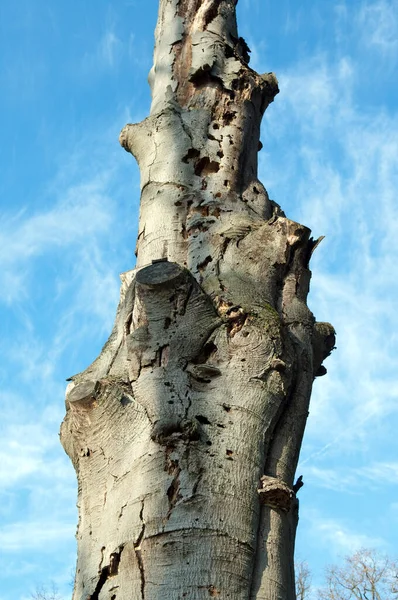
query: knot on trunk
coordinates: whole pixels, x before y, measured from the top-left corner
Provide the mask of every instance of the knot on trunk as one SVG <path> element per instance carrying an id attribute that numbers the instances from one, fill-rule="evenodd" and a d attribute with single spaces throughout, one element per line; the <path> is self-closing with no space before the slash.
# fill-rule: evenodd
<path id="1" fill-rule="evenodd" d="M 75 408 L 90 409 L 96 406 L 97 398 L 101 388 L 101 385 L 99 381 L 92 381 L 90 380 L 74 385 L 71 390 L 67 390 L 66 401 L 67 408 L 77 409 Z"/>
<path id="2" fill-rule="evenodd" d="M 325 359 L 329 356 L 335 347 L 336 337 L 336 333 L 334 328 L 330 323 L 324 322 L 316 322 L 314 325 L 312 342 L 313 350 L 313 359 L 314 377 L 325 375 L 327 371 L 325 367 L 322 364 Z"/>
<path id="3" fill-rule="evenodd" d="M 152 260 L 152 264 L 139 270 L 137 273 L 136 278 L 137 283 L 148 288 L 153 289 L 163 287 L 176 287 L 180 280 L 187 279 L 187 272 L 175 263 L 169 262 L 165 259 Z"/>
<path id="4" fill-rule="evenodd" d="M 271 508 L 282 511 L 286 513 L 290 511 L 295 494 L 293 490 L 279 478 L 264 475 L 260 480 L 261 486 L 258 490 L 261 503 Z"/>
<path id="5" fill-rule="evenodd" d="M 274 72 L 270 72 L 261 75 L 262 80 L 266 83 L 267 96 L 273 99 L 279 92 L 278 80 Z"/>
<path id="6" fill-rule="evenodd" d="M 152 428 L 151 439 L 158 444 L 170 447 L 174 447 L 181 441 L 185 442 L 196 441 L 200 438 L 197 422 L 187 419 L 179 421 L 167 420 L 163 419 L 156 422 Z"/>

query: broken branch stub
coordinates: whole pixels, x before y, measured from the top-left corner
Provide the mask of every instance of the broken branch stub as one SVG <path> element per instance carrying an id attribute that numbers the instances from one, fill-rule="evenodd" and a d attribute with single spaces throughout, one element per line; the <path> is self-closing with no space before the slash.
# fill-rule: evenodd
<path id="1" fill-rule="evenodd" d="M 163 261 L 159 261 L 138 271 L 136 278 L 136 282 L 142 286 L 145 286 L 149 288 L 164 287 L 172 288 L 178 286 L 178 283 L 184 278 L 184 272 L 177 264 Z"/>

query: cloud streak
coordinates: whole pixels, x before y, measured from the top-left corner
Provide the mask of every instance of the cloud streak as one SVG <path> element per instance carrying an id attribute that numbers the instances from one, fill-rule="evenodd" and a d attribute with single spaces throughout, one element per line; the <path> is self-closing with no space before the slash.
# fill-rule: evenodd
<path id="1" fill-rule="evenodd" d="M 0 543 L 4 551 L 18 552 L 22 551 L 30 551 L 39 549 L 50 553 L 62 543 L 72 538 L 75 530 L 75 524 L 71 523 L 57 523 L 47 520 L 26 522 L 26 520 L 6 526 L 0 530 Z"/>
<path id="2" fill-rule="evenodd" d="M 73 252 L 77 249 L 92 244 L 91 239 L 107 231 L 112 223 L 112 214 L 110 210 L 110 199 L 106 192 L 106 186 L 102 179 L 71 186 L 65 193 L 64 197 L 49 209 L 35 214 L 29 214 L 25 211 L 18 214 L 2 214 L 3 225 L 0 234 L 0 261 L 2 265 L 0 272 L 0 300 L 10 303 L 26 296 L 26 281 L 32 260 L 43 255 L 67 249 Z"/>
<path id="3" fill-rule="evenodd" d="M 267 126 L 270 143 L 289 148 L 290 132 L 294 131 L 302 141 L 294 154 L 290 150 L 284 155 L 267 154 L 262 160 L 263 180 L 271 193 L 291 217 L 310 225 L 316 236 L 323 234 L 327 236 L 312 260 L 314 275 L 309 302 L 319 320 L 332 321 L 337 331 L 337 351 L 327 363 L 331 376 L 315 384 L 305 448 L 312 448 L 309 454 L 304 453 L 304 464 L 328 452 L 336 452 L 336 446 L 347 448 L 372 443 L 375 433 L 374 424 L 397 413 L 398 388 L 394 375 L 395 357 L 398 351 L 397 338 L 398 322 L 394 298 L 397 291 L 397 280 L 390 275 L 395 271 L 394 258 L 398 252 L 398 220 L 394 200 L 398 183 L 396 159 L 398 152 L 398 118 L 385 112 L 375 115 L 355 105 L 356 88 L 355 59 L 347 55 L 335 63 L 326 55 L 319 55 L 304 63 L 293 66 L 280 76 L 282 97 L 276 99 Z"/>
<path id="4" fill-rule="evenodd" d="M 363 33 L 363 43 L 371 48 L 380 52 L 385 56 L 392 58 L 396 63 L 396 55 L 398 48 L 398 2 L 395 0 L 381 0 L 374 2 L 367 2 L 361 6 L 358 16 L 358 25 Z"/>

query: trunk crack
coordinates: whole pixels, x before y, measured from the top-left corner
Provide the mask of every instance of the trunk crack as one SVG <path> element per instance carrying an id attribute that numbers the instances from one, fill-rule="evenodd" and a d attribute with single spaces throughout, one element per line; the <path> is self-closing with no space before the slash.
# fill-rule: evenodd
<path id="1" fill-rule="evenodd" d="M 105 376 L 108 376 L 110 373 L 118 356 L 124 342 L 123 338 L 122 338 L 119 343 L 117 347 L 111 360 Z"/>
<path id="2" fill-rule="evenodd" d="M 173 473 L 172 471 L 173 479 L 167 491 L 167 494 L 169 502 L 169 508 L 168 513 L 166 519 L 168 520 L 173 510 L 177 503 L 182 497 L 180 493 L 180 478 L 181 468 L 179 466 L 177 461 L 172 461 Z"/>
<path id="3" fill-rule="evenodd" d="M 142 525 L 142 527 L 138 537 L 134 545 L 134 549 L 136 556 L 140 573 L 141 581 L 141 596 L 142 600 L 145 600 L 145 587 L 146 583 L 144 566 L 141 548 L 141 544 L 144 537 L 145 531 L 145 522 L 143 518 L 144 505 L 144 501 L 142 501 L 141 510 L 139 515 Z"/>
<path id="4" fill-rule="evenodd" d="M 123 546 L 120 546 L 118 551 L 113 552 L 110 556 L 110 560 L 109 565 L 107 565 L 101 569 L 100 576 L 93 594 L 88 597 L 88 600 L 99 600 L 100 593 L 106 582 L 109 578 L 117 575 L 120 562 L 121 556 L 123 550 Z M 101 549 L 102 557 L 104 549 Z M 102 558 L 101 561 L 102 564 Z"/>

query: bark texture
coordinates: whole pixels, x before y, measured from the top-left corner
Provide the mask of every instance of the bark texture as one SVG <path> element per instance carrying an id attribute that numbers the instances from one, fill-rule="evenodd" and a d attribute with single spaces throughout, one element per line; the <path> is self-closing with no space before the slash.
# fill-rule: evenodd
<path id="1" fill-rule="evenodd" d="M 248 47 L 237 32 L 234 0 L 160 0 L 153 66 L 149 78 L 153 97 L 150 116 L 141 123 L 124 127 L 120 137 L 121 145 L 137 159 L 141 174 L 141 204 L 136 268 L 122 275 L 121 298 L 112 334 L 97 360 L 84 372 L 73 377 L 66 394 L 67 413 L 61 428 L 61 440 L 75 467 L 78 479 L 78 560 L 73 600 L 165 600 L 218 598 L 236 600 L 289 600 L 294 598 L 293 552 L 298 509 L 293 483 L 315 375 L 324 373 L 322 362 L 334 346 L 334 329 L 328 323 L 317 323 L 306 304 L 310 278 L 308 264 L 314 245 L 309 229 L 288 219 L 256 178 L 261 116 L 279 90 L 274 74 L 259 75 L 249 67 Z"/>

